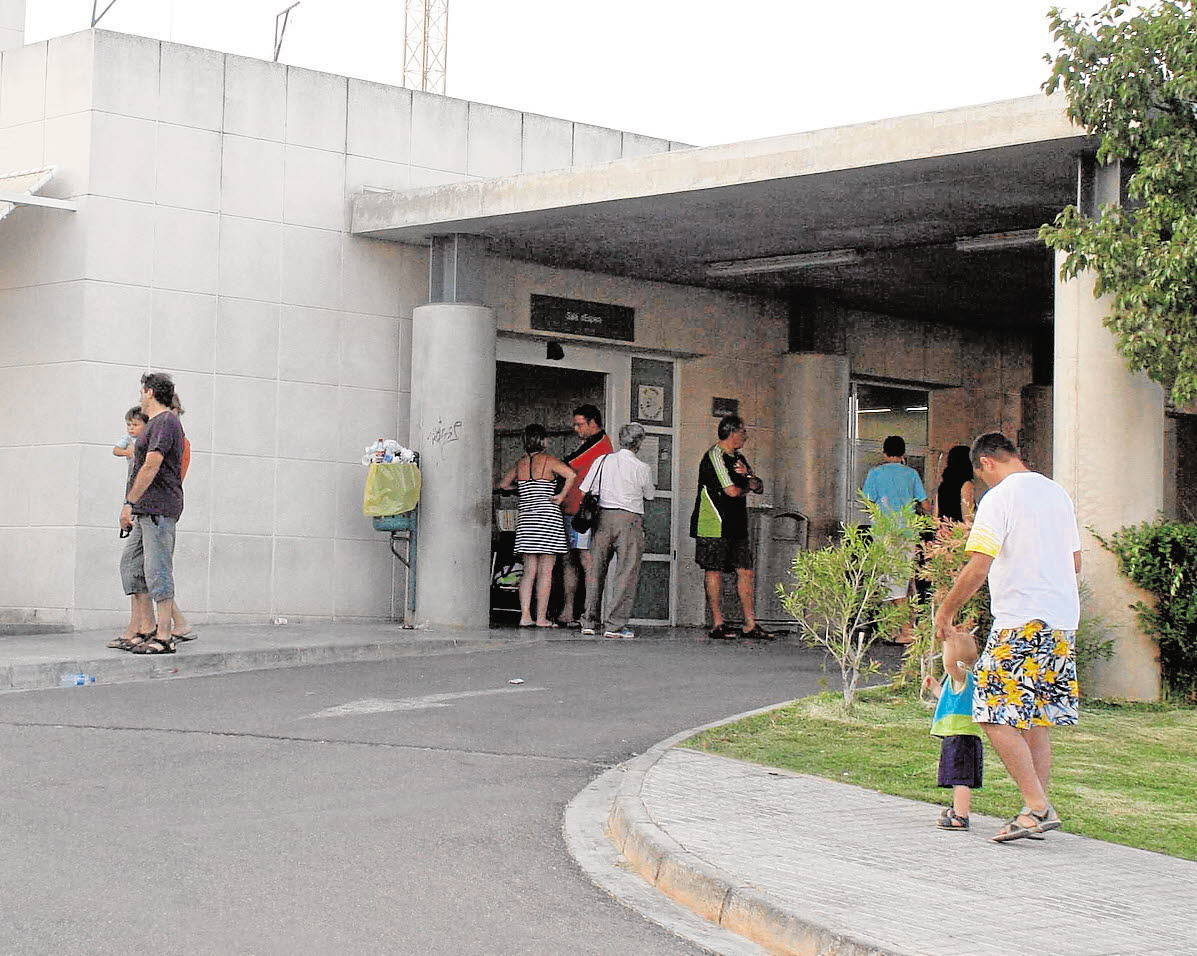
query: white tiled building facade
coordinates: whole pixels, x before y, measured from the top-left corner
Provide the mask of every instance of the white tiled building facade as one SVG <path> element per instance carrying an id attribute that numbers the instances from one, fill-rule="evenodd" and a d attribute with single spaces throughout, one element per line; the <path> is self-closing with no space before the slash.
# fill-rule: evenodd
<path id="1" fill-rule="evenodd" d="M 411 309 L 427 300 L 427 253 L 421 248 L 352 237 L 347 231 L 351 195 L 365 188 L 403 188 L 604 161 L 670 149 L 667 141 L 117 33 L 90 31 L 4 51 L 0 58 L 0 173 L 55 165 L 56 175 L 42 195 L 76 200 L 79 212 L 18 208 L 0 229 L 0 615 L 6 621 L 94 626 L 115 623 L 128 608 L 116 577 L 116 521 L 126 463 L 110 454 L 145 369 L 170 371 L 178 386 L 194 451 L 176 557 L 180 602 L 188 611 L 217 620 L 262 621 L 273 615 L 346 619 L 403 616 L 403 578 L 383 539 L 361 515 L 362 449 L 380 435 L 406 437 Z"/>

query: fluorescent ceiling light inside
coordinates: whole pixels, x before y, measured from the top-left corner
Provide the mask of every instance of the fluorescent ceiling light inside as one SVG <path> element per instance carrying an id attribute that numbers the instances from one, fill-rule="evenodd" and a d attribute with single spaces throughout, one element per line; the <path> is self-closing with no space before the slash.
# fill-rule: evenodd
<path id="1" fill-rule="evenodd" d="M 709 263 L 706 270 L 708 277 L 729 277 L 784 272 L 806 268 L 846 265 L 857 263 L 863 258 L 859 251 L 852 249 L 840 249 L 821 252 L 811 252 L 746 259 L 722 261 Z"/>
<path id="2" fill-rule="evenodd" d="M 969 237 L 956 238 L 955 249 L 962 253 L 1024 248 L 1042 246 L 1038 228 L 992 233 Z"/>
<path id="3" fill-rule="evenodd" d="M 893 410 L 890 408 L 869 408 L 867 409 L 858 409 L 858 414 L 865 414 L 888 413 Z"/>
<path id="4" fill-rule="evenodd" d="M 914 406 L 905 408 L 905 412 L 920 412 L 928 410 L 928 406 Z"/>

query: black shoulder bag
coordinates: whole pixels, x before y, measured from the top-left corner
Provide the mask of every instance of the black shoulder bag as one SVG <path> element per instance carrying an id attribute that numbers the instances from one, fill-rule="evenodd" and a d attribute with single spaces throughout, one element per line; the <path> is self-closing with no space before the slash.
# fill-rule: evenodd
<path id="1" fill-rule="evenodd" d="M 598 472 L 592 485 L 592 491 L 586 492 L 577 512 L 571 519 L 571 524 L 574 530 L 579 533 L 586 533 L 595 525 L 600 509 L 601 479 L 602 468 L 607 455 L 603 455 L 598 464 Z"/>

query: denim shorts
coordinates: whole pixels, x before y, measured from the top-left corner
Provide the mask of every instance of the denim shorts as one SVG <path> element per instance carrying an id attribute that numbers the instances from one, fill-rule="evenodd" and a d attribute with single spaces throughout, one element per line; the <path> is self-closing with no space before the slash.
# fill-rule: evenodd
<path id="1" fill-rule="evenodd" d="M 157 602 L 174 599 L 173 556 L 177 519 L 161 516 L 133 515 L 133 526 L 121 558 L 120 571 L 124 592 L 128 595 L 148 592 L 153 601 Z"/>
<path id="2" fill-rule="evenodd" d="M 589 550 L 592 531 L 580 532 L 573 528 L 571 520 L 571 516 L 566 516 L 565 524 L 569 546 L 573 550 Z"/>

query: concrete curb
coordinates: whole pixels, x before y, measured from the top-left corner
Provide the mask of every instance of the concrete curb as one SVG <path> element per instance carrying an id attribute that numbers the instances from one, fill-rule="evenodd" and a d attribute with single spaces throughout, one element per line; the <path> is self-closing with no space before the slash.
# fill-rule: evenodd
<path id="1" fill-rule="evenodd" d="M 884 951 L 788 911 L 753 886 L 736 882 L 680 845 L 652 819 L 640 794 L 648 774 L 666 752 L 695 734 L 784 707 L 795 701 L 787 701 L 736 715 L 681 732 L 657 744 L 643 754 L 622 765 L 623 778 L 608 814 L 607 835 L 634 871 L 660 891 L 715 924 L 756 942 L 771 952 L 790 954 L 828 954 L 832 956 L 889 956 Z"/>
<path id="2" fill-rule="evenodd" d="M 94 676 L 97 683 L 112 684 L 176 678 L 184 678 L 315 665 L 380 661 L 406 657 L 439 655 L 531 646 L 545 642 L 535 638 L 505 641 L 458 639 L 373 641 L 362 643 L 334 643 L 288 647 L 275 646 L 243 650 L 203 651 L 189 646 L 173 655 L 136 655 L 115 651 L 92 658 L 67 659 L 0 665 L 0 693 L 59 688 L 64 676 L 82 673 Z"/>

